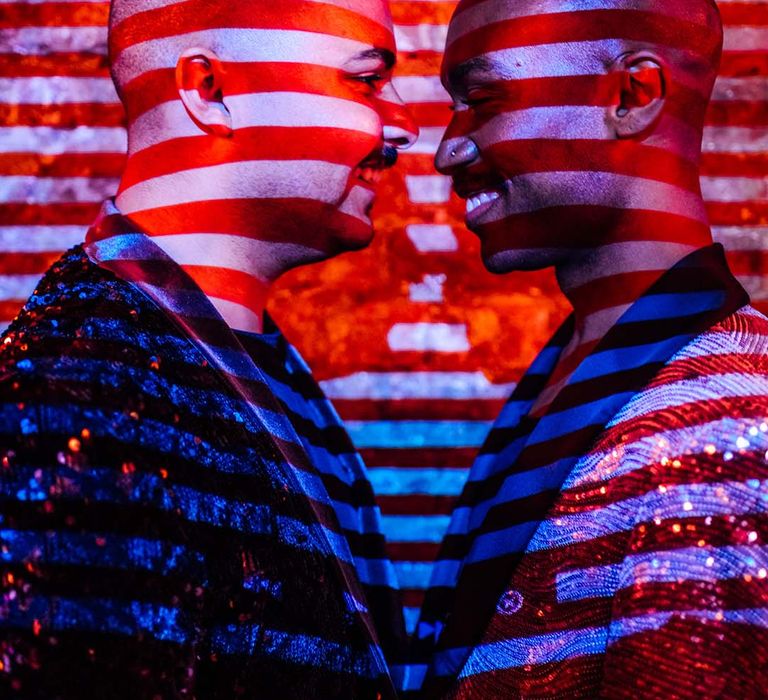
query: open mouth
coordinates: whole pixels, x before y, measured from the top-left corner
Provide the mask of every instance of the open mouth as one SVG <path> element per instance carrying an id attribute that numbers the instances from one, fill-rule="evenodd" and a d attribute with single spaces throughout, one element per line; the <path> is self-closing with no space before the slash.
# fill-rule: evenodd
<path id="1" fill-rule="evenodd" d="M 479 210 L 483 207 L 486 209 L 501 196 L 499 192 L 494 190 L 488 190 L 473 195 L 467 198 L 466 203 L 466 214 L 469 215 Z"/>
<path id="2" fill-rule="evenodd" d="M 470 228 L 475 224 L 479 224 L 485 216 L 488 211 L 492 209 L 498 200 L 502 197 L 502 193 L 499 189 L 493 188 L 488 188 L 465 195 L 466 203 L 465 221 Z"/>
<path id="3" fill-rule="evenodd" d="M 468 226 L 479 222 L 505 193 L 505 181 L 491 173 L 475 174 L 466 173 L 460 176 L 454 176 L 453 181 L 454 189 L 458 196 L 466 200 L 465 220 Z"/>

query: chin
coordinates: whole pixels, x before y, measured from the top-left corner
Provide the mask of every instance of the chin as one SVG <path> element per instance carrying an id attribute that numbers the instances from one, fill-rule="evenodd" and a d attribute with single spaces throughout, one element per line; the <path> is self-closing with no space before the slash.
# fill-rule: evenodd
<path id="1" fill-rule="evenodd" d="M 373 228 L 370 224 L 365 225 L 360 221 L 360 226 L 353 229 L 344 229 L 336 232 L 331 241 L 331 255 L 337 255 L 346 252 L 358 251 L 364 249 L 370 245 L 374 237 L 374 232 Z"/>

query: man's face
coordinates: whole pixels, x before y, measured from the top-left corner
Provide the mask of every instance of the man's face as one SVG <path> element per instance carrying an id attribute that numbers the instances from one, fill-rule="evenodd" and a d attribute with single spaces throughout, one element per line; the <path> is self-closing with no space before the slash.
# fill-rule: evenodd
<path id="1" fill-rule="evenodd" d="M 603 120 L 609 92 L 605 76 L 607 66 L 599 62 L 588 43 L 571 40 L 589 32 L 588 23 L 595 21 L 590 12 L 553 13 L 553 3 L 489 1 L 461 3 L 451 23 L 441 76 L 454 101 L 454 114 L 437 156 L 437 168 L 453 177 L 456 192 L 466 199 L 466 225 L 481 237 L 484 262 L 493 271 L 539 268 L 559 261 L 569 246 L 579 247 L 586 243 L 578 229 L 588 223 L 574 219 L 571 204 L 589 198 L 590 183 L 567 177 L 588 152 L 603 153 L 607 130 Z"/>
<path id="2" fill-rule="evenodd" d="M 292 212 L 292 232 L 325 255 L 366 246 L 373 235 L 370 216 L 380 175 L 397 160 L 397 149 L 410 145 L 419 133 L 390 81 L 396 54 L 390 11 L 385 0 L 332 0 L 328 2 L 297 2 L 289 9 L 278 3 L 284 26 L 271 29 L 263 61 L 243 76 L 263 107 L 274 114 L 276 123 L 291 125 L 286 128 L 264 128 L 255 142 L 244 138 L 243 157 L 263 158 L 265 139 L 272 145 L 270 157 L 285 163 L 275 175 L 276 198 L 286 200 L 284 211 Z M 248 111 L 233 111 L 237 140 L 238 120 L 242 120 L 243 134 L 247 133 Z M 317 165 L 290 167 L 294 159 Z M 302 224 L 303 231 L 296 232 L 296 224 Z"/>
<path id="3" fill-rule="evenodd" d="M 456 191 L 467 200 L 466 225 L 480 236 L 485 266 L 497 272 L 565 264 L 583 251 L 611 243 L 649 238 L 679 240 L 682 226 L 707 226 L 701 205 L 697 164 L 700 151 L 701 119 L 719 54 L 719 17 L 705 0 L 572 0 L 462 0 L 451 22 L 441 77 L 453 98 L 455 113 L 435 158 L 438 170 L 453 177 Z"/>
<path id="4" fill-rule="evenodd" d="M 196 175 L 170 195 L 179 205 L 174 221 L 183 231 L 222 231 L 276 241 L 305 249 L 297 258 L 308 261 L 369 244 L 372 234 L 370 212 L 379 176 L 396 161 L 396 149 L 411 145 L 418 131 L 390 81 L 396 53 L 391 18 L 386 0 L 250 0 L 222 5 L 204 0 L 187 0 L 144 11 L 140 4 L 115 19 L 110 38 L 116 73 L 124 86 L 122 92 L 132 118 L 134 156 L 143 157 L 142 173 L 181 173 L 197 164 L 209 166 L 206 178 Z M 170 72 L 181 54 L 194 55 L 197 46 L 220 68 L 220 81 L 206 98 L 232 118 L 229 137 L 203 134 L 185 113 L 180 100 L 145 89 L 156 67 Z M 164 204 L 155 186 L 123 191 L 121 201 L 158 199 L 157 209 Z M 173 138 L 163 133 L 169 123 Z M 199 86 L 187 91 L 197 96 Z"/>
<path id="5" fill-rule="evenodd" d="M 379 180 L 384 170 L 395 163 L 398 149 L 410 145 L 419 132 L 390 81 L 396 55 L 390 12 L 385 0 L 331 0 L 327 2 L 299 2 L 295 8 L 284 8 L 277 2 L 286 28 L 276 28 L 271 34 L 264 62 L 247 71 L 248 90 L 257 93 L 262 106 L 274 115 L 274 123 L 291 125 L 287 128 L 266 128 L 256 142 L 244 141 L 243 156 L 263 157 L 266 138 L 275 160 L 284 162 L 275 173 L 275 185 L 282 200 L 286 192 L 297 200 L 292 230 L 299 219 L 304 219 L 304 234 L 315 238 L 319 229 L 326 232 L 325 240 L 316 239 L 313 244 L 325 253 L 363 247 L 370 242 L 372 231 L 370 213 Z M 233 113 L 237 138 L 238 120 L 249 120 L 247 110 Z M 291 167 L 292 159 L 316 163 L 316 167 Z M 269 62 L 269 52 L 274 52 L 274 62 Z M 292 209 L 289 201 L 284 210 Z"/>

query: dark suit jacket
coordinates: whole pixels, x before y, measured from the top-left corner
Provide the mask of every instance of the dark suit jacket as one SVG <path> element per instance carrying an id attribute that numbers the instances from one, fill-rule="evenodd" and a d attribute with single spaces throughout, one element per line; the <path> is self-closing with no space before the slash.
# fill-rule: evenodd
<path id="1" fill-rule="evenodd" d="M 5 698 L 374 698 L 394 696 L 380 640 L 391 650 L 403 636 L 399 605 L 379 586 L 379 599 L 371 602 L 369 579 L 364 587 L 330 501 L 294 431 L 257 368 L 199 290 L 154 247 L 154 260 L 98 267 L 77 247 L 52 267 L 0 344 L 0 694 Z M 153 246 L 143 239 L 144 253 Z"/>

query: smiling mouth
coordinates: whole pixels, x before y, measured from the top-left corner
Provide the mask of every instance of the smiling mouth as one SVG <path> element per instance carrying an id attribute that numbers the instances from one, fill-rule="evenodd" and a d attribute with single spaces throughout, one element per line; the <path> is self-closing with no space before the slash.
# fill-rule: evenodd
<path id="1" fill-rule="evenodd" d="M 491 190 L 478 193 L 469 197 L 466 202 L 466 213 L 469 214 L 473 212 L 483 205 L 488 204 L 496 200 L 500 197 L 500 194 L 496 191 Z"/>
<path id="2" fill-rule="evenodd" d="M 367 166 L 369 167 L 359 167 L 357 170 L 357 178 L 370 185 L 378 185 L 384 172 L 382 168 Z"/>
<path id="3" fill-rule="evenodd" d="M 501 194 L 498 190 L 492 189 L 487 189 L 466 196 L 466 223 L 470 224 L 478 222 L 487 211 L 492 208 L 495 202 L 501 198 Z"/>

